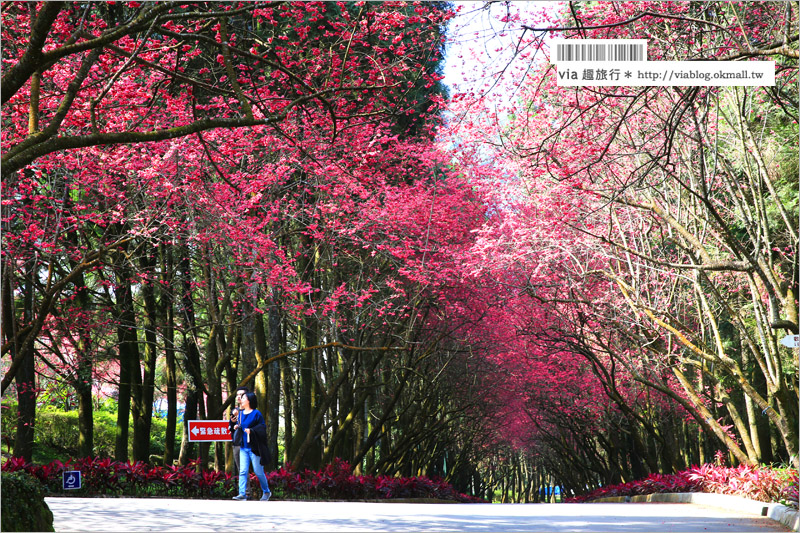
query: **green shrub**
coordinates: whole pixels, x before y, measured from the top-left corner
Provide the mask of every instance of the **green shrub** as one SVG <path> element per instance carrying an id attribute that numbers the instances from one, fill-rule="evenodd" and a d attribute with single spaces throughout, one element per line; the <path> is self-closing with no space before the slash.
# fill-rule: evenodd
<path id="1" fill-rule="evenodd" d="M 17 405 L 16 401 L 11 401 L 8 397 L 4 397 L 0 403 L 0 425 L 3 429 L 2 434 L 2 443 L 5 449 L 12 450 L 13 446 L 14 436 L 16 435 L 17 417 Z"/>
<path id="2" fill-rule="evenodd" d="M 96 456 L 110 457 L 114 455 L 115 450 L 116 432 L 116 412 L 112 412 L 105 410 L 97 410 L 93 411 L 94 449 Z M 129 452 L 131 447 L 129 444 Z"/>
<path id="3" fill-rule="evenodd" d="M 35 440 L 43 443 L 51 447 L 64 450 L 66 452 L 74 454 L 79 451 L 78 438 L 79 430 L 78 415 L 78 411 L 64 411 L 52 406 L 47 406 L 38 410 L 36 418 L 35 434 L 36 434 Z"/>
<path id="4" fill-rule="evenodd" d="M 0 530 L 5 531 L 54 531 L 53 524 L 53 514 L 44 500 L 45 494 L 45 489 L 34 477 L 24 471 L 2 472 L 2 490 L 0 494 L 2 513 L 0 517 Z"/>
<path id="5" fill-rule="evenodd" d="M 79 423 L 77 410 L 64 411 L 54 406 L 44 406 L 37 409 L 35 432 L 34 461 L 41 463 L 48 463 L 56 459 L 65 460 L 79 455 Z M 113 457 L 115 453 L 116 438 L 117 404 L 112 400 L 108 400 L 93 412 L 93 456 Z M 3 444 L 8 446 L 9 453 L 13 446 L 13 437 L 16 433 L 16 419 L 17 403 L 4 397 L 2 407 Z M 151 426 L 151 454 L 163 456 L 166 439 L 166 420 L 154 415 Z M 128 453 L 132 453 L 133 425 L 131 416 Z"/>

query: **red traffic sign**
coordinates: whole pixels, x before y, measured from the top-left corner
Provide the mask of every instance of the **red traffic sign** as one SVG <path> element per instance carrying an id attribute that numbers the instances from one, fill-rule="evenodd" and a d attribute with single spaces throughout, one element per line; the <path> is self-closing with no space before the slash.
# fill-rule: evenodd
<path id="1" fill-rule="evenodd" d="M 229 422 L 226 420 L 188 420 L 189 442 L 227 441 L 231 441 L 231 435 L 229 431 Z"/>

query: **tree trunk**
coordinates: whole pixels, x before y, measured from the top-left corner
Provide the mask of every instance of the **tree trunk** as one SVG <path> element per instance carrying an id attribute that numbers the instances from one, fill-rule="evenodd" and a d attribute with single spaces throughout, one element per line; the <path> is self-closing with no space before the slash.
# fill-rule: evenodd
<path id="1" fill-rule="evenodd" d="M 248 376 L 257 367 L 258 363 L 256 359 L 256 321 L 251 303 L 246 299 L 241 303 L 242 309 L 242 331 L 241 348 L 239 368 L 242 376 Z M 256 383 L 250 383 L 247 387 L 254 392 L 256 392 Z"/>
<path id="2" fill-rule="evenodd" d="M 179 460 L 181 465 L 186 465 L 190 461 L 193 450 L 192 444 L 188 439 L 188 421 L 198 419 L 198 415 L 204 413 L 202 402 L 204 388 L 203 384 L 199 350 L 196 341 L 196 327 L 192 295 L 191 276 L 191 267 L 188 249 L 186 250 L 180 266 L 182 281 L 182 304 L 184 315 L 184 352 L 183 367 L 186 378 L 186 409 L 184 414 L 183 435 Z M 201 460 L 203 450 L 201 446 Z"/>
<path id="3" fill-rule="evenodd" d="M 306 351 L 299 356 L 300 364 L 298 380 L 296 384 L 297 398 L 295 415 L 295 424 L 296 432 L 292 441 L 293 449 L 288 453 L 297 468 L 309 468 L 313 470 L 317 467 L 321 457 L 321 447 L 319 441 L 315 436 L 310 434 L 313 430 L 312 419 L 316 411 L 315 384 L 314 372 L 317 355 L 314 351 Z M 301 279 L 311 285 L 316 286 L 315 270 L 317 265 L 317 260 L 314 242 L 308 234 L 300 234 L 300 255 L 298 259 L 298 271 Z M 319 336 L 319 323 L 312 315 L 304 319 L 298 326 L 298 348 L 302 348 L 317 345 Z M 316 299 L 315 295 L 311 296 L 312 300 Z M 299 464 L 298 460 L 304 461 Z"/>
<path id="4" fill-rule="evenodd" d="M 228 396 L 234 396 L 239 383 L 239 379 L 237 373 L 241 342 L 241 328 L 230 326 L 228 337 L 231 341 L 230 356 L 225 363 Z M 225 467 L 227 472 L 238 475 L 235 466 L 232 442 L 225 443 Z M 228 420 L 232 411 L 236 404 L 232 404 L 225 415 Z"/>
<path id="5" fill-rule="evenodd" d="M 168 292 L 162 293 L 161 306 L 161 316 L 165 317 L 164 337 L 165 355 L 165 371 L 167 394 L 167 417 L 164 462 L 164 466 L 172 466 L 175 458 L 175 443 L 177 424 L 177 374 L 176 369 L 174 333 L 175 329 L 174 312 L 174 290 L 170 284 L 173 276 L 172 247 L 163 242 L 161 244 L 162 278 L 170 287 Z"/>
<path id="6" fill-rule="evenodd" d="M 17 431 L 14 449 L 14 456 L 23 458 L 31 463 L 34 444 L 34 429 L 36 409 L 35 355 L 32 345 L 30 350 L 25 350 L 24 358 L 17 371 L 15 378 L 17 393 L 18 408 L 17 419 Z M 28 325 L 33 319 L 33 312 L 34 292 L 33 277 L 35 273 L 35 267 L 31 259 L 26 265 L 24 278 L 25 282 L 23 289 L 23 324 Z"/>
<path id="7" fill-rule="evenodd" d="M 326 412 L 335 399 L 338 391 L 342 384 L 347 378 L 354 361 L 352 357 L 347 363 L 342 373 L 334 382 L 326 392 L 327 395 L 324 401 L 314 406 L 315 410 L 313 420 L 309 421 L 305 435 L 303 440 L 292 459 L 292 464 L 298 465 L 311 464 L 310 468 L 319 468 L 319 463 L 321 459 L 321 445 L 318 430 Z M 312 457 L 310 461 L 305 458 L 307 454 Z M 300 436 L 304 434 L 298 432 Z"/>
<path id="8" fill-rule="evenodd" d="M 281 394 L 280 369 L 280 364 L 277 360 L 267 365 L 268 385 L 268 407 L 267 414 L 269 447 L 272 454 L 272 460 L 269 466 L 271 470 L 278 469 L 278 443 L 280 398 Z M 273 357 L 281 352 L 282 343 L 281 322 L 279 311 L 276 306 L 272 305 L 268 313 L 269 335 L 269 356 Z"/>
<path id="9" fill-rule="evenodd" d="M 197 407 L 197 391 L 191 388 L 187 388 L 185 399 L 184 419 L 182 424 L 183 428 L 179 459 L 180 466 L 186 466 L 192 458 L 194 448 L 193 443 L 189 441 L 188 420 L 193 420 L 197 419 L 198 408 Z"/>
<path id="10" fill-rule="evenodd" d="M 150 436 L 151 432 L 154 398 L 156 363 L 156 330 L 158 322 L 155 289 L 155 257 L 145 252 L 140 258 L 140 267 L 145 274 L 153 276 L 150 280 L 144 281 L 141 290 L 142 297 L 144 304 L 143 324 L 145 338 L 144 349 L 144 373 L 141 385 L 138 389 L 139 398 L 135 401 L 141 411 L 140 416 L 134 419 L 133 457 L 135 461 L 149 461 L 150 453 Z"/>
<path id="11" fill-rule="evenodd" d="M 217 323 L 212 327 L 212 331 L 207 344 L 205 352 L 205 361 L 207 381 L 208 397 L 208 413 L 222 412 L 222 375 L 217 373 L 217 365 L 220 355 L 219 350 L 224 350 L 224 346 L 225 342 L 221 325 Z M 219 452 L 217 444 L 215 442 L 215 458 L 214 467 L 216 471 L 222 471 L 225 467 L 223 454 Z"/>
<path id="12" fill-rule="evenodd" d="M 205 364 L 206 386 L 208 397 L 207 413 L 222 413 L 222 374 L 224 367 L 224 362 L 220 365 L 220 360 L 226 357 L 227 346 L 223 322 L 230 300 L 230 292 L 226 290 L 221 310 L 217 298 L 217 280 L 211 266 L 213 259 L 211 250 L 205 248 L 203 268 L 206 290 L 207 308 L 212 324 L 205 351 Z M 217 472 L 225 469 L 225 460 L 221 445 L 217 441 L 214 445 L 215 453 L 214 467 Z M 203 454 L 204 466 L 207 459 L 207 451 Z M 207 448 L 201 446 L 201 450 L 207 450 Z"/>
<path id="13" fill-rule="evenodd" d="M 78 333 L 79 342 L 78 347 L 75 389 L 78 399 L 79 452 L 81 457 L 94 457 L 93 431 L 93 411 L 92 392 L 94 359 L 91 335 L 85 330 Z M 90 312 L 91 302 L 82 273 L 76 281 L 76 293 L 80 308 Z"/>
<path id="14" fill-rule="evenodd" d="M 14 377 L 16 383 L 18 407 L 17 420 L 17 431 L 14 449 L 14 456 L 23 458 L 31 463 L 34 444 L 36 409 L 35 354 L 33 343 L 34 339 L 29 336 L 21 349 L 25 354 L 19 354 L 19 347 L 15 341 L 12 353 L 12 363 L 18 355 L 23 358 Z M 26 327 L 33 322 L 34 312 L 34 287 L 33 280 L 36 273 L 36 259 L 32 256 L 25 264 L 24 284 L 22 288 L 23 300 L 23 318 L 22 322 Z M 41 72 L 37 71 L 31 77 L 28 132 L 33 135 L 38 131 Z M 31 5 L 29 9 L 33 20 L 35 8 Z M 14 319 L 6 325 L 16 323 Z M 14 270 L 9 270 L 8 278 Z"/>
<path id="15" fill-rule="evenodd" d="M 254 336 L 254 354 L 257 365 L 261 367 L 269 352 L 265 331 L 265 327 L 262 314 L 253 312 L 251 314 L 253 323 L 252 327 Z M 256 374 L 254 381 L 254 391 L 257 396 L 259 409 L 265 418 L 268 416 L 268 387 L 267 370 L 264 368 Z M 268 425 L 270 420 L 267 420 Z"/>
<path id="16" fill-rule="evenodd" d="M 708 411 L 692 385 L 683 373 L 677 366 L 673 366 L 672 371 L 682 385 L 694 409 L 692 413 L 698 421 L 705 422 L 705 427 L 713 432 L 721 442 L 736 458 L 740 462 L 744 464 L 752 464 L 749 458 L 741 449 L 736 442 L 727 435 L 713 416 Z"/>
<path id="17" fill-rule="evenodd" d="M 286 358 L 280 359 L 280 364 L 282 379 L 282 389 L 284 405 L 284 448 L 285 452 L 284 465 L 289 464 L 293 447 L 294 435 L 293 427 L 296 422 L 295 418 L 296 406 L 295 396 L 293 392 L 294 386 L 294 381 L 292 371 Z"/>
<path id="18" fill-rule="evenodd" d="M 119 359 L 120 363 L 117 426 L 115 457 L 117 461 L 128 462 L 128 450 L 129 422 L 132 405 L 134 383 L 140 384 L 141 380 L 138 345 L 138 339 L 130 280 L 130 269 L 125 262 L 124 251 L 128 248 L 124 245 L 121 253 L 115 255 L 115 267 L 117 279 L 117 286 L 115 290 L 116 301 L 117 327 L 117 335 L 119 346 Z M 139 416 L 138 403 L 133 406 L 135 418 Z"/>
<path id="19" fill-rule="evenodd" d="M 316 465 L 314 460 L 315 452 L 318 448 L 313 441 L 315 436 L 310 435 L 312 428 L 312 419 L 314 411 L 314 386 L 313 367 L 315 363 L 315 351 L 307 351 L 300 355 L 299 383 L 297 385 L 297 410 L 295 414 L 295 421 L 296 433 L 292 442 L 293 448 L 290 455 L 294 466 L 299 469 L 307 468 L 314 469 Z M 300 337 L 302 340 L 301 347 L 312 346 L 316 344 L 316 337 L 313 325 L 300 333 Z"/>

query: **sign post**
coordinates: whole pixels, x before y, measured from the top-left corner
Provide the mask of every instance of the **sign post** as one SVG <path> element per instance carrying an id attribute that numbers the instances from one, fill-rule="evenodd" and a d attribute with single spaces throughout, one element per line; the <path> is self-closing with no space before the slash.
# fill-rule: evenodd
<path id="1" fill-rule="evenodd" d="M 226 420 L 188 420 L 189 442 L 202 442 L 225 441 L 231 441 L 231 435 L 229 429 L 229 422 Z"/>
<path id="2" fill-rule="evenodd" d="M 800 335 L 795 335 L 789 334 L 781 339 L 780 344 L 789 348 L 800 348 Z M 800 353 L 798 353 L 798 358 L 800 361 Z"/>
<path id="3" fill-rule="evenodd" d="M 64 471 L 62 474 L 63 488 L 64 490 L 81 489 L 81 471 Z"/>

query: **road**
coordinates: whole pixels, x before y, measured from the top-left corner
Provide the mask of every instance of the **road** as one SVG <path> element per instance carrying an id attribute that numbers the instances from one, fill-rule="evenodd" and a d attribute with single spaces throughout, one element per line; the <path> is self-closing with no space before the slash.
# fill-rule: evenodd
<path id="1" fill-rule="evenodd" d="M 134 532 L 153 531 L 306 531 L 323 532 L 346 531 L 404 532 L 408 531 L 431 532 L 723 532 L 791 531 L 779 523 L 768 518 L 719 508 L 691 504 L 665 503 L 519 504 L 448 504 L 278 501 L 266 502 L 248 501 L 111 498 L 61 498 L 49 497 L 45 500 L 54 514 L 55 532 L 84 531 L 130 531 Z"/>

